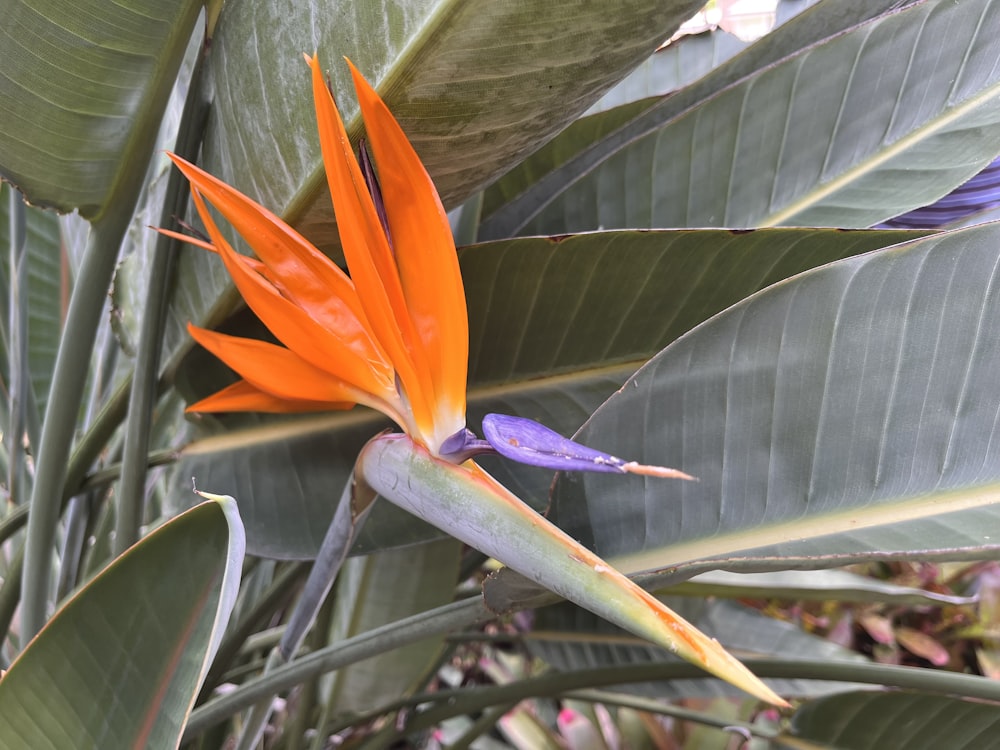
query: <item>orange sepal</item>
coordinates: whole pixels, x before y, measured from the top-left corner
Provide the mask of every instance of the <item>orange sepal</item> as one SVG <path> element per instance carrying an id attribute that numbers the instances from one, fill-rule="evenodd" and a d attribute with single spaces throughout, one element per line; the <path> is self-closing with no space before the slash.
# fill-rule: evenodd
<path id="1" fill-rule="evenodd" d="M 419 434 L 413 436 L 421 442 L 432 436 L 434 420 L 434 399 L 433 376 L 420 340 L 415 331 L 407 309 L 393 255 L 355 157 L 338 111 L 324 80 L 317 58 L 306 56 L 312 71 L 313 91 L 320 142 L 343 251 L 370 325 L 390 358 L 404 387 Z"/>
<path id="2" fill-rule="evenodd" d="M 289 349 L 264 341 L 232 336 L 200 328 L 189 324 L 188 331 L 195 340 L 257 389 L 283 399 L 293 399 L 320 402 L 350 402 L 359 403 L 371 399 L 368 394 L 306 361 Z"/>
<path id="3" fill-rule="evenodd" d="M 245 380 L 241 380 L 187 407 L 186 412 L 191 413 L 247 412 L 282 413 L 314 412 L 329 410 L 346 410 L 356 405 L 352 402 L 322 402 L 293 399 L 284 399 L 256 388 Z"/>
<path id="4" fill-rule="evenodd" d="M 316 321 L 297 305 L 283 296 L 268 280 L 248 268 L 242 256 L 235 252 L 217 228 L 197 188 L 192 186 L 192 198 L 215 246 L 237 288 L 250 308 L 282 343 L 312 365 L 381 399 L 395 392 L 392 382 L 391 366 L 378 358 L 376 352 L 356 351 L 357 341 L 345 342 L 339 338 L 336 331 L 330 331 Z"/>
<path id="5" fill-rule="evenodd" d="M 357 342 L 367 350 L 378 351 L 378 345 L 368 325 L 354 285 L 342 270 L 290 226 L 265 208 L 225 183 L 178 156 L 167 154 L 202 196 L 216 208 L 248 243 L 269 271 L 265 275 L 283 290 L 284 295 L 329 330 L 337 331 L 343 340 Z"/>
<path id="6" fill-rule="evenodd" d="M 375 91 L 348 59 L 367 133 L 379 168 L 379 176 L 400 278 L 408 310 L 428 357 L 434 375 L 435 405 L 439 419 L 446 412 L 450 424 L 441 426 L 448 435 L 464 427 L 468 360 L 468 333 L 467 310 L 462 279 L 449 223 L 433 182 L 397 121 Z"/>

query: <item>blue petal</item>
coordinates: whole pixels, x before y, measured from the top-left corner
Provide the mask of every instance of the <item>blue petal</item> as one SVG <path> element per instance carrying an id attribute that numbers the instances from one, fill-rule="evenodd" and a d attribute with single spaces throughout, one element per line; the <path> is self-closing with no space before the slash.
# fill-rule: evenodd
<path id="1" fill-rule="evenodd" d="M 621 459 L 575 442 L 530 419 L 498 414 L 488 414 L 483 420 L 484 437 L 494 450 L 505 457 L 525 464 L 543 467 L 559 471 L 575 471 L 613 473 L 635 473 L 655 476 L 694 479 L 683 472 L 663 467 L 646 466 Z"/>
<path id="2" fill-rule="evenodd" d="M 440 457 L 452 463 L 459 464 L 477 455 L 495 452 L 488 442 L 478 439 L 475 434 L 465 427 L 446 439 L 442 444 L 439 451 Z"/>

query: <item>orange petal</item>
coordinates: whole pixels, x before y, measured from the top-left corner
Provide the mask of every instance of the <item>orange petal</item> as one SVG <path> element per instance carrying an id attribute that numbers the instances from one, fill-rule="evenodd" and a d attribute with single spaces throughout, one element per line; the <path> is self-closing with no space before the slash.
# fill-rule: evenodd
<path id="1" fill-rule="evenodd" d="M 193 245 L 215 253 L 215 246 L 210 242 L 206 241 L 194 236 L 163 228 L 157 227 L 149 227 L 159 233 L 185 243 Z"/>
<path id="2" fill-rule="evenodd" d="M 264 274 L 281 288 L 286 296 L 329 330 L 337 331 L 342 341 L 356 341 L 368 351 L 378 350 L 374 335 L 369 328 L 354 285 L 339 267 L 281 219 L 240 192 L 178 156 L 168 154 L 178 168 L 198 190 L 230 223 L 245 239 L 270 272 Z"/>
<path id="3" fill-rule="evenodd" d="M 179 232 L 162 228 L 154 227 L 149 227 L 159 233 L 177 240 L 209 251 L 218 254 L 216 247 L 209 241 L 203 240 L 197 237 Z M 275 279 L 266 265 L 255 258 L 243 255 L 239 255 L 239 260 L 250 270 L 260 274 L 275 284 Z"/>
<path id="4" fill-rule="evenodd" d="M 468 360 L 468 335 L 467 310 L 462 279 L 449 223 L 435 187 L 411 144 L 383 101 L 352 64 L 348 61 L 377 166 L 401 282 L 408 310 L 427 353 L 434 376 L 436 407 L 440 417 L 443 410 L 449 413 L 451 424 L 445 428 L 448 436 L 465 425 L 465 406 Z"/>
<path id="5" fill-rule="evenodd" d="M 355 351 L 356 341 L 346 342 L 338 337 L 337 332 L 325 328 L 294 303 L 287 299 L 267 280 L 247 267 L 242 256 L 236 253 L 219 231 L 206 207 L 197 187 L 192 186 L 191 195 L 215 247 L 235 284 L 250 308 L 282 343 L 312 365 L 380 398 L 394 393 L 391 368 L 373 352 Z"/>
<path id="6" fill-rule="evenodd" d="M 187 330 L 196 341 L 234 370 L 255 388 L 283 399 L 294 399 L 321 402 L 360 402 L 367 399 L 368 394 L 314 366 L 289 349 L 263 341 L 227 335 L 189 325 Z"/>
<path id="7" fill-rule="evenodd" d="M 419 339 L 409 316 L 392 253 L 350 145 L 344 126 L 323 77 L 317 58 L 306 58 L 310 62 L 320 143 L 344 253 L 368 320 L 398 373 L 421 435 L 415 435 L 416 439 L 426 440 L 433 427 L 433 378 Z"/>
<path id="8" fill-rule="evenodd" d="M 349 409 L 356 405 L 352 402 L 323 402 L 292 399 L 284 399 L 258 389 L 243 379 L 188 407 L 187 412 L 215 413 L 222 412 L 242 412 L 247 411 L 273 413 L 291 413 Z"/>

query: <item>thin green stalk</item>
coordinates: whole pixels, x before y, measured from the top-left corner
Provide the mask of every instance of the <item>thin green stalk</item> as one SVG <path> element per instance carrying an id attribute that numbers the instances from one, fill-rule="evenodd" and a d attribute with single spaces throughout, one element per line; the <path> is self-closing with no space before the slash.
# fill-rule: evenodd
<path id="1" fill-rule="evenodd" d="M 645 681 L 707 678 L 707 674 L 691 663 L 666 663 L 621 666 L 554 673 L 505 685 L 462 689 L 412 696 L 405 701 L 396 701 L 357 719 L 361 721 L 407 706 L 431 704 L 427 709 L 412 715 L 399 736 L 428 729 L 456 716 L 476 713 L 490 707 L 534 697 L 562 695 L 579 689 Z M 926 669 L 863 663 L 799 660 L 755 659 L 743 661 L 760 678 L 808 679 L 864 683 L 952 694 L 970 698 L 1000 700 L 1000 684 L 984 677 Z"/>
<path id="2" fill-rule="evenodd" d="M 585 689 L 566 693 L 561 697 L 592 703 L 599 703 L 612 706 L 629 708 L 650 713 L 654 713 L 723 730 L 736 729 L 743 733 L 766 739 L 772 739 L 780 733 L 769 727 L 720 717 L 700 711 L 695 711 L 654 699 L 603 690 Z M 455 750 L 453 745 L 449 750 Z"/>
<path id="3" fill-rule="evenodd" d="M 15 508 L 4 517 L 0 522 L 0 545 L 9 539 L 22 528 L 23 528 L 27 521 L 29 508 L 26 504 Z"/>
<path id="4" fill-rule="evenodd" d="M 313 710 L 317 706 L 320 693 L 319 686 L 320 677 L 318 676 L 307 681 L 297 695 L 294 712 L 285 725 L 284 732 L 287 739 L 287 750 L 305 750 L 307 732 L 315 721 L 317 713 L 325 713 L 326 707 L 320 712 Z M 309 637 L 309 644 L 315 652 L 329 642 L 329 634 L 335 599 L 327 597 L 317 616 Z"/>
<path id="5" fill-rule="evenodd" d="M 8 375 L 9 403 L 8 422 L 4 440 L 7 444 L 8 463 L 7 486 L 11 502 L 15 505 L 23 504 L 31 492 L 23 483 L 27 478 L 23 446 L 26 418 L 26 395 L 31 383 L 28 364 L 28 334 L 27 330 L 28 310 L 27 280 L 28 276 L 27 252 L 26 209 L 20 192 L 12 187 L 8 189 L 9 203 L 8 215 L 10 236 L 9 259 L 10 277 L 8 320 L 9 341 L 8 356 L 9 371 Z"/>
<path id="6" fill-rule="evenodd" d="M 85 492 L 106 487 L 122 476 L 124 462 L 109 464 L 98 470 L 85 476 L 76 488 L 78 492 Z M 151 452 L 144 457 L 145 468 L 149 469 L 174 463 L 181 457 L 176 449 L 163 449 Z"/>
<path id="7" fill-rule="evenodd" d="M 10 625 L 20 599 L 21 584 L 24 561 L 24 545 L 20 543 L 8 566 L 6 579 L 0 589 L 0 633 L 10 635 Z M 22 637 L 21 643 L 25 643 Z"/>
<path id="8" fill-rule="evenodd" d="M 60 340 L 37 458 L 36 479 L 31 498 L 31 509 L 27 526 L 22 598 L 22 640 L 26 643 L 39 631 L 46 621 L 52 577 L 52 549 L 63 502 L 68 459 L 83 393 L 85 379 L 79 375 L 89 369 L 90 358 L 120 246 L 134 207 L 134 200 L 121 202 L 92 226 L 83 260 L 70 300 L 66 324 Z"/>
<path id="9" fill-rule="evenodd" d="M 158 374 L 169 300 L 174 283 L 178 241 L 160 234 L 154 250 L 129 402 L 121 480 L 119 486 L 113 554 L 119 554 L 138 540 L 141 521 L 153 408 L 158 392 Z M 209 102 L 203 80 L 209 46 L 205 44 L 194 67 L 175 145 L 176 152 L 187 159 L 194 161 L 202 138 Z M 164 206 L 160 221 L 161 226 L 170 226 L 173 217 L 183 217 L 189 196 L 189 184 L 177 170 L 172 169 L 169 175 Z"/>
<path id="10" fill-rule="evenodd" d="M 69 502 L 66 517 L 64 540 L 60 557 L 61 565 L 57 582 L 56 600 L 60 601 L 75 588 L 85 546 L 86 533 L 89 522 L 91 501 L 88 497 L 81 495 L 76 495 Z"/>
<path id="11" fill-rule="evenodd" d="M 112 436 L 125 419 L 133 374 L 129 372 L 97 413 L 70 456 L 66 477 L 66 499 L 79 491 L 82 483 L 91 467 L 104 450 Z"/>
<path id="12" fill-rule="evenodd" d="M 423 639 L 492 619 L 494 615 L 486 609 L 481 597 L 471 597 L 379 627 L 298 659 L 269 673 L 244 683 L 240 688 L 197 709 L 192 713 L 184 734 L 184 740 L 240 711 L 316 676 Z"/>

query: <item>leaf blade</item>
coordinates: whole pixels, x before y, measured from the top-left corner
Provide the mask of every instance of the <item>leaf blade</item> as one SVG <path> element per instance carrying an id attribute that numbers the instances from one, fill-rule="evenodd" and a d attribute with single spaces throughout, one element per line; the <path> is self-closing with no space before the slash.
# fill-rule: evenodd
<path id="1" fill-rule="evenodd" d="M 69 600 L 22 653 L 0 681 L 1 746 L 37 748 L 75 746 L 82 741 L 94 747 L 175 747 L 207 668 L 207 660 L 217 645 L 236 596 L 243 553 L 243 533 L 233 500 L 220 498 L 217 502 L 204 503 L 160 527 L 120 557 Z M 177 585 L 178 580 L 187 581 L 190 590 Z"/>

